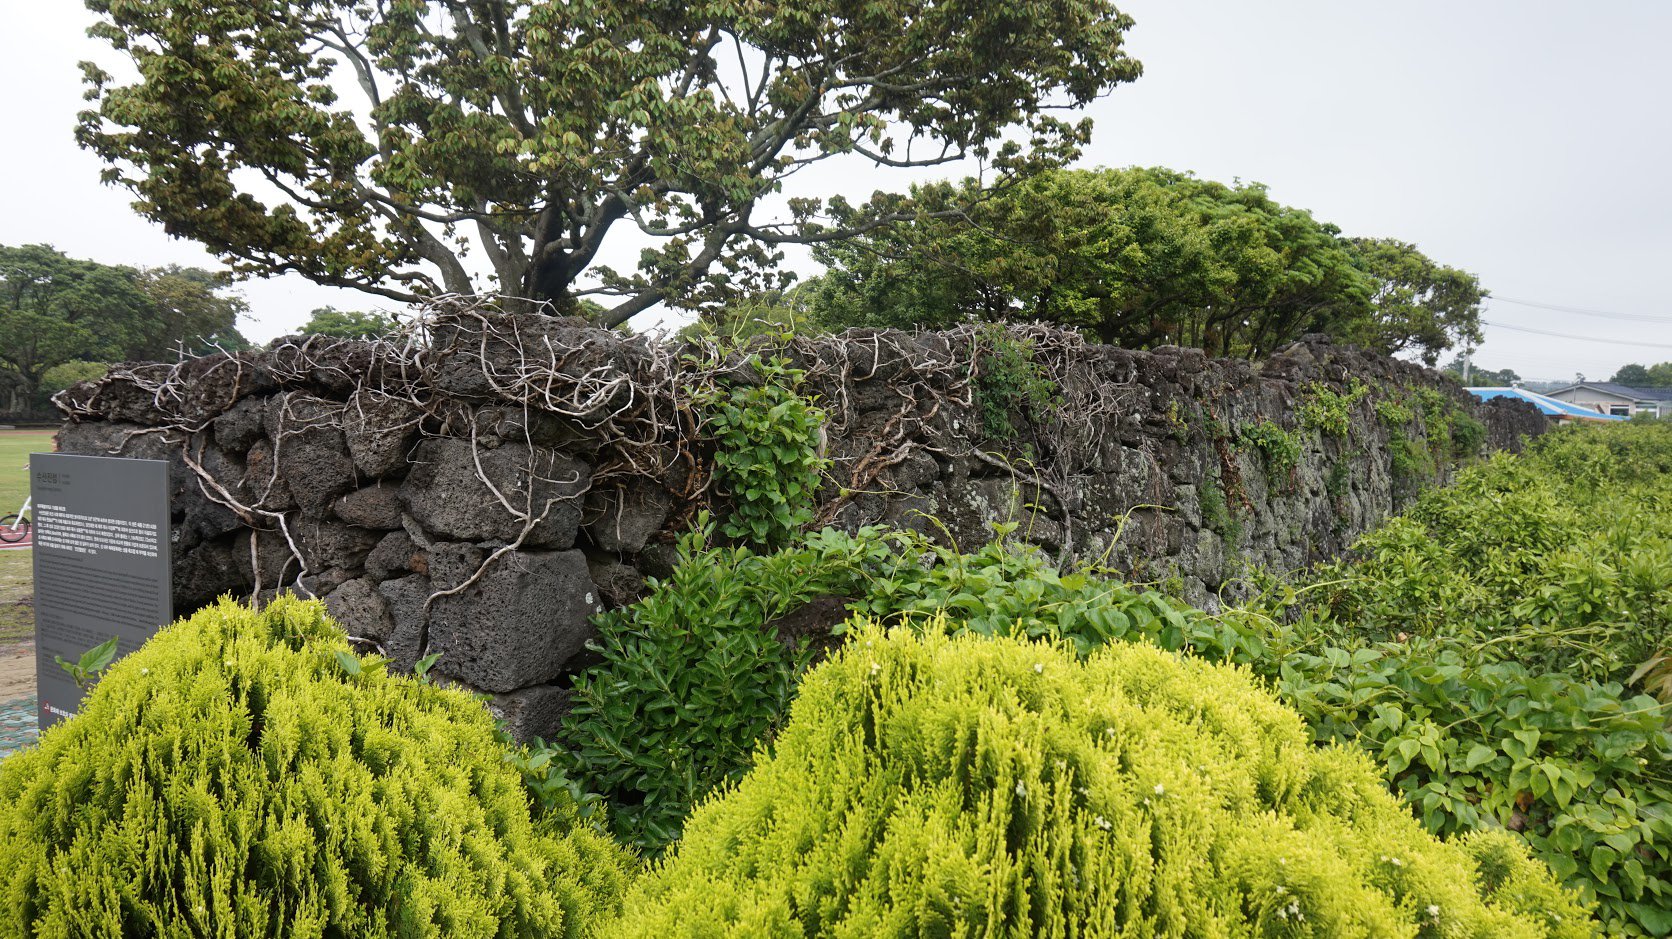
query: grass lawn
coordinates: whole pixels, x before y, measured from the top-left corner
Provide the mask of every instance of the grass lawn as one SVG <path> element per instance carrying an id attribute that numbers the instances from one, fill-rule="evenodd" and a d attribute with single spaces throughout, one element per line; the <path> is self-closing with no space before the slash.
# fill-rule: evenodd
<path id="1" fill-rule="evenodd" d="M 21 430 L 17 431 L 0 431 L 0 515 L 13 513 L 21 506 L 28 494 L 29 483 L 27 469 L 29 453 L 37 451 L 52 452 L 54 430 Z"/>
<path id="2" fill-rule="evenodd" d="M 32 574 L 33 552 L 29 550 L 0 551 L 0 646 L 33 639 Z M 53 450 L 53 430 L 30 430 L 26 431 L 0 431 L 0 516 L 15 512 L 28 496 L 29 483 L 27 469 L 29 452 Z"/>

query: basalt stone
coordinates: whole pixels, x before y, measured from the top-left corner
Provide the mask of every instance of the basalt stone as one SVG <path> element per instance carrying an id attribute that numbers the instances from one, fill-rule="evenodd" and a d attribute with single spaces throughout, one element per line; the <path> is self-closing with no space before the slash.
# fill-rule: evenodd
<path id="1" fill-rule="evenodd" d="M 524 521 L 509 512 L 501 500 L 540 519 L 521 543 L 526 547 L 566 548 L 572 545 L 579 528 L 581 500 L 590 484 L 590 470 L 585 464 L 548 449 L 510 442 L 491 450 L 478 450 L 466 439 L 444 438 L 423 441 L 417 449 L 414 465 L 400 488 L 401 498 L 411 516 L 429 533 L 445 540 L 513 542 L 524 529 Z"/>
<path id="2" fill-rule="evenodd" d="M 173 530 L 176 548 L 188 548 L 202 542 L 235 532 L 244 527 L 246 522 L 231 506 L 222 503 L 228 498 L 246 506 L 251 501 L 243 482 L 245 468 L 242 461 L 213 447 L 206 447 L 200 453 L 199 464 L 212 482 L 196 478 L 184 491 L 173 495 L 173 507 L 179 519 Z"/>
<path id="3" fill-rule="evenodd" d="M 379 592 L 376 585 L 366 578 L 354 578 L 346 581 L 323 598 L 328 614 L 342 626 L 348 634 L 382 643 L 393 633 L 394 625 L 387 599 Z"/>
<path id="4" fill-rule="evenodd" d="M 406 531 L 393 531 L 386 534 L 365 558 L 365 568 L 367 575 L 376 580 L 380 581 L 403 577 L 411 573 L 428 573 L 427 552 L 415 544 Z"/>
<path id="5" fill-rule="evenodd" d="M 366 478 L 380 478 L 404 469 L 414 440 L 419 432 L 422 412 L 410 402 L 379 395 L 374 391 L 363 390 L 356 393 L 345 410 L 342 425 L 345 442 L 355 468 Z"/>
<path id="6" fill-rule="evenodd" d="M 357 487 L 356 467 L 348 454 L 341 423 L 345 409 L 342 404 L 295 392 L 272 396 L 264 417 L 264 428 L 272 444 L 279 475 L 288 482 L 297 505 L 308 515 L 323 516 L 336 498 Z"/>
<path id="7" fill-rule="evenodd" d="M 492 695 L 487 705 L 490 712 L 503 723 L 506 731 L 519 743 L 526 744 L 537 738 L 548 741 L 553 740 L 559 731 L 562 717 L 569 711 L 569 691 L 556 685 L 543 684 Z"/>
<path id="8" fill-rule="evenodd" d="M 289 484 L 281 475 L 271 441 L 262 436 L 251 446 L 244 458 L 245 466 L 244 485 L 251 498 L 250 506 L 270 512 L 284 513 L 296 508 L 297 504 Z"/>
<path id="9" fill-rule="evenodd" d="M 263 423 L 269 402 L 265 397 L 246 397 L 212 420 L 212 431 L 217 445 L 225 450 L 240 453 L 249 449 L 263 434 Z"/>
<path id="10" fill-rule="evenodd" d="M 435 542 L 429 548 L 429 575 L 436 590 L 454 589 L 476 575 L 488 555 L 487 551 L 474 544 L 457 542 Z"/>
<path id="11" fill-rule="evenodd" d="M 596 587 L 590 579 L 584 555 L 578 551 L 548 552 L 517 552 L 500 557 L 474 584 L 458 594 L 437 599 L 431 609 L 429 633 L 431 651 L 443 653 L 436 667 L 438 672 L 491 692 L 500 693 L 555 680 L 595 632 L 588 619 L 602 609 Z M 449 577 L 457 578 L 460 571 L 449 569 Z M 436 551 L 432 550 L 432 565 L 437 565 Z"/>
<path id="12" fill-rule="evenodd" d="M 283 532 L 276 530 L 244 530 L 235 537 L 232 561 L 240 577 L 245 583 L 265 589 L 282 584 L 293 584 L 301 574 L 302 564 L 300 557 L 293 551 Z M 293 514 L 288 520 L 293 524 L 298 520 Z"/>
<path id="13" fill-rule="evenodd" d="M 588 557 L 588 565 L 591 578 L 598 588 L 601 601 L 606 607 L 617 608 L 631 604 L 641 598 L 646 590 L 645 577 L 636 567 L 607 558 Z"/>
<path id="14" fill-rule="evenodd" d="M 311 572 L 321 572 L 332 567 L 353 571 L 363 570 L 366 556 L 379 541 L 381 533 L 336 522 L 303 518 L 293 526 L 292 533 Z"/>
<path id="15" fill-rule="evenodd" d="M 401 528 L 402 505 L 396 486 L 379 484 L 357 490 L 339 498 L 332 506 L 332 513 L 338 518 L 350 524 L 364 528 L 390 531 Z"/>
<path id="16" fill-rule="evenodd" d="M 411 671 L 420 656 L 420 648 L 425 619 L 425 604 L 432 592 L 429 578 L 415 574 L 407 577 L 386 581 L 377 586 L 377 590 L 387 603 L 392 625 L 390 633 L 385 643 L 385 651 L 398 671 Z"/>
<path id="17" fill-rule="evenodd" d="M 678 560 L 678 551 L 675 545 L 668 543 L 655 543 L 648 546 L 636 556 L 635 566 L 647 576 L 663 580 L 671 577 Z"/>
<path id="18" fill-rule="evenodd" d="M 624 486 L 590 493 L 587 502 L 587 517 L 591 519 L 585 530 L 595 546 L 603 550 L 620 553 L 635 553 L 642 550 L 652 535 L 659 531 L 672 512 L 674 500 L 672 494 L 658 484 L 645 480 L 633 480 Z"/>
<path id="19" fill-rule="evenodd" d="M 333 592 L 347 582 L 355 578 L 358 572 L 340 568 L 333 567 L 311 572 L 300 578 L 298 583 L 301 593 L 315 597 L 323 597 Z"/>
<path id="20" fill-rule="evenodd" d="M 248 593 L 249 586 L 235 562 L 235 542 L 230 538 L 202 543 L 192 549 L 175 553 L 172 558 L 172 599 L 175 616 L 184 616 L 224 595 L 240 596 Z"/>

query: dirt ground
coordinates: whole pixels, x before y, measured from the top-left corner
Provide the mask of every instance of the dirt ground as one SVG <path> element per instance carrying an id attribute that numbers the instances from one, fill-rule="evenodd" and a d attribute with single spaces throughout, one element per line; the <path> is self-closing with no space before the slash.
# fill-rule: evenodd
<path id="1" fill-rule="evenodd" d="M 32 550 L 5 550 L 0 552 L 0 703 L 35 693 L 34 620 L 32 601 Z"/>
<path id="2" fill-rule="evenodd" d="M 33 641 L 0 645 L 0 702 L 25 697 L 35 693 L 36 667 Z"/>

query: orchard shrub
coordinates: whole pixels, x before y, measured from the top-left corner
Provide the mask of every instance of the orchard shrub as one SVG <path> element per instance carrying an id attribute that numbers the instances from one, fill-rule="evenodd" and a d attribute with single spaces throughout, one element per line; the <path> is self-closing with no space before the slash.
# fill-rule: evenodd
<path id="1" fill-rule="evenodd" d="M 321 605 L 282 597 L 258 613 L 226 600 L 162 631 L 145 646 L 110 668 L 76 717 L 48 730 L 35 747 L 0 763 L 0 936 L 438 937 L 578 936 L 618 905 L 630 857 L 571 817 L 532 818 L 522 781 L 504 759 L 488 712 L 468 695 L 384 674 L 376 661 L 356 658 Z"/>
<path id="2" fill-rule="evenodd" d="M 1486 832 L 1447 844 L 1426 833 L 1390 794 L 1366 758 L 1346 748 L 1316 748 L 1298 718 L 1236 668 L 1176 658 L 1152 647 L 1116 642 L 1082 662 L 1065 646 L 1002 638 L 954 637 L 872 627 L 808 676 L 773 751 L 735 788 L 698 808 L 674 854 L 630 892 L 623 916 L 605 932 L 614 936 L 1073 936 L 1078 935 L 1587 936 L 1592 929 L 1585 910 L 1507 834 Z"/>

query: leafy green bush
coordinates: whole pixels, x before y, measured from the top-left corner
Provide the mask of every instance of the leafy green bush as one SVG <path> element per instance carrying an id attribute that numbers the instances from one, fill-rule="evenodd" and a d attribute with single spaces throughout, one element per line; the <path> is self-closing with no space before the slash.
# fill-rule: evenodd
<path id="1" fill-rule="evenodd" d="M 854 539 L 833 531 L 819 532 L 797 547 L 765 555 L 742 546 L 709 547 L 711 528 L 705 519 L 680 542 L 677 566 L 668 581 L 650 580 L 648 595 L 633 605 L 596 618 L 600 636 L 591 646 L 603 660 L 575 678 L 573 699 L 559 739 L 568 774 L 585 790 L 602 796 L 610 805 L 610 820 L 620 838 L 653 854 L 678 836 L 684 818 L 699 798 L 745 770 L 759 742 L 770 735 L 793 695 L 796 676 L 812 658 L 806 639 L 781 639 L 770 624 L 818 597 L 849 597 L 862 592 L 867 575 L 896 565 L 896 555 L 875 530 Z"/>
<path id="2" fill-rule="evenodd" d="M 47 398 L 79 382 L 96 380 L 105 376 L 111 367 L 109 363 L 74 360 L 57 365 L 45 370 L 40 379 L 39 388 L 42 395 Z"/>
<path id="3" fill-rule="evenodd" d="M 1471 458 L 1479 455 L 1485 443 L 1486 429 L 1482 423 L 1470 415 L 1462 411 L 1457 411 L 1452 415 L 1450 431 L 1452 456 L 1459 458 Z"/>
<path id="4" fill-rule="evenodd" d="M 1672 712 L 1672 687 L 1665 668 L 1672 636 L 1672 427 L 1610 426 L 1544 434 L 1521 458 L 1500 455 L 1460 473 L 1454 486 L 1428 492 L 1411 511 L 1358 541 L 1352 560 L 1325 567 L 1264 612 L 1295 623 L 1284 639 L 1266 630 L 1267 642 L 1286 651 L 1259 670 L 1279 667 L 1279 692 L 1305 716 L 1320 741 L 1353 741 L 1382 760 L 1391 780 L 1433 831 L 1450 832 L 1502 826 L 1519 832 L 1566 881 L 1597 901 L 1608 929 L 1628 936 L 1672 933 L 1672 738 L 1664 731 Z"/>
<path id="5" fill-rule="evenodd" d="M 1243 426 L 1239 432 L 1239 441 L 1243 446 L 1253 448 L 1262 454 L 1268 482 L 1273 489 L 1290 490 L 1294 488 L 1294 474 L 1302 452 L 1301 442 L 1298 436 L 1269 421 L 1263 421 L 1256 424 Z"/>
<path id="6" fill-rule="evenodd" d="M 981 330 L 974 374 L 974 402 L 981 415 L 984 433 L 991 439 L 1006 440 L 1015 438 L 1018 432 L 1012 421 L 1013 413 L 1040 418 L 1057 402 L 1058 389 L 1045 370 L 1034 361 L 1034 348 L 1031 340 L 1014 336 L 1000 324 L 992 324 Z"/>
<path id="7" fill-rule="evenodd" d="M 769 548 L 780 547 L 813 518 L 813 499 L 826 462 L 817 452 L 824 413 L 794 390 L 802 374 L 776 361 L 750 360 L 763 383 L 730 388 L 703 403 L 708 429 L 715 443 L 715 479 L 732 501 L 732 513 L 720 528 L 728 537 Z"/>
<path id="8" fill-rule="evenodd" d="M 517 773 L 502 763 L 487 710 L 467 695 L 384 674 L 376 662 L 356 659 L 321 605 L 283 598 L 258 613 L 226 601 L 165 629 L 139 650 L 109 668 L 76 717 L 46 731 L 37 745 L 0 763 L 0 934 L 11 936 L 460 937 L 580 935 L 620 902 L 630 858 L 570 816 L 534 820 Z"/>
<path id="9" fill-rule="evenodd" d="M 1394 494 L 1397 499 L 1408 499 L 1419 491 L 1423 484 L 1432 480 L 1438 470 L 1433 456 L 1426 446 L 1405 436 L 1402 432 L 1393 431 L 1389 439 L 1390 471 Z"/>
<path id="10" fill-rule="evenodd" d="M 1391 429 L 1401 429 L 1406 427 L 1414 421 L 1415 415 L 1411 408 L 1407 406 L 1395 397 L 1382 397 L 1376 401 L 1374 406 L 1379 419 L 1383 425 Z"/>
<path id="11" fill-rule="evenodd" d="M 1425 833 L 1388 794 L 1367 761 L 1349 750 L 1311 747 L 1300 721 L 1242 673 L 1130 644 L 1114 643 L 1082 663 L 1062 647 L 1011 640 L 948 639 L 868 629 L 809 677 L 773 752 L 737 788 L 701 806 L 672 858 L 637 885 L 606 935 L 1059 936 L 1082 935 L 1350 935 L 1587 936 L 1587 912 L 1509 837 L 1488 832 L 1448 845 Z"/>
<path id="12" fill-rule="evenodd" d="M 1349 433 L 1352 408 L 1369 394 L 1371 388 L 1355 379 L 1345 392 L 1338 392 L 1322 382 L 1313 382 L 1308 386 L 1297 410 L 1302 427 L 1319 430 L 1322 434 L 1338 437 L 1346 437 Z"/>
<path id="13" fill-rule="evenodd" d="M 1307 720 L 1319 742 L 1354 743 L 1378 759 L 1397 791 L 1432 831 L 1445 834 L 1505 828 L 1518 832 L 1565 882 L 1601 908 L 1610 929 L 1628 935 L 1663 935 L 1672 929 L 1672 865 L 1672 782 L 1668 773 L 1672 737 L 1664 730 L 1672 711 L 1648 695 L 1631 695 L 1617 683 L 1586 682 L 1555 673 L 1535 673 L 1516 663 L 1482 663 L 1459 643 L 1391 643 L 1289 656 L 1283 663 L 1277 691 Z"/>

